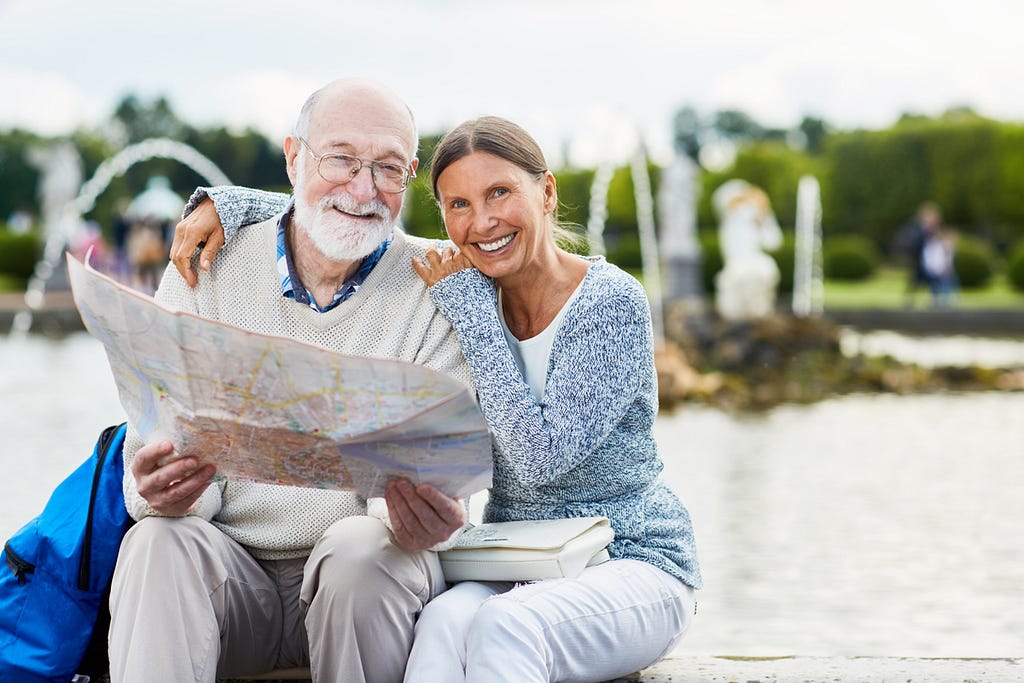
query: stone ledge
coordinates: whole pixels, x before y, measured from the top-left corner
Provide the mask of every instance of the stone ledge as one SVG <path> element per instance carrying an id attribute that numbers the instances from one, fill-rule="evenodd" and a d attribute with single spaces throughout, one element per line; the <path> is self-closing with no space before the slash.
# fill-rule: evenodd
<path id="1" fill-rule="evenodd" d="M 794 683 L 909 681 L 935 683 L 998 683 L 1024 680 L 1024 658 L 929 658 L 877 657 L 812 657 L 792 656 L 770 657 L 708 656 L 676 656 L 670 657 L 634 676 L 618 679 L 611 683 Z M 220 683 L 233 683 L 244 680 L 310 680 L 301 678 L 275 679 L 269 674 L 257 678 L 233 679 Z M 298 670 L 290 670 L 291 675 L 298 675 Z"/>
<path id="2" fill-rule="evenodd" d="M 679 656 L 668 658 L 644 671 L 637 680 L 647 683 L 818 683 L 828 681 L 880 682 L 885 681 L 923 681 L 939 683 L 970 682 L 1006 682 L 1024 680 L 1024 658 L 976 659 L 969 658 L 821 657 L 787 656 L 783 657 Z"/>

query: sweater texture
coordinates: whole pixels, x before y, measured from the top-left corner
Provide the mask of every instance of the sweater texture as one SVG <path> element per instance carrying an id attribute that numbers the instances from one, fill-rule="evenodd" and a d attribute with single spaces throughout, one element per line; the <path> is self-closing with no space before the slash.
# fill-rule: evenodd
<path id="1" fill-rule="evenodd" d="M 358 291 L 338 306 L 324 314 L 282 295 L 276 267 L 276 216 L 238 232 L 221 251 L 209 272 L 198 271 L 198 287 L 190 289 L 172 265 L 166 271 L 155 299 L 170 308 L 185 311 L 262 334 L 287 337 L 346 354 L 399 360 L 421 364 L 450 376 L 472 388 L 471 376 L 449 322 L 438 312 L 428 296 L 426 286 L 411 268 L 411 258 L 422 256 L 435 242 L 407 236 L 395 228 L 390 246 Z M 366 502 L 358 493 L 280 486 L 237 481 L 221 481 L 210 486 L 190 513 L 208 520 L 260 559 L 282 559 L 306 556 L 325 530 L 340 518 L 368 513 Z M 136 519 L 157 514 L 138 493 L 129 464 L 143 441 L 130 425 L 125 446 L 125 497 L 130 515 Z"/>
<path id="2" fill-rule="evenodd" d="M 477 388 L 479 401 L 495 441 L 494 483 L 484 515 L 487 522 L 590 516 L 608 516 L 615 533 L 609 555 L 649 562 L 698 590 L 702 585 L 691 521 L 687 509 L 659 476 L 663 466 L 652 431 L 658 408 L 650 311 L 645 292 L 637 280 L 602 259 L 593 259 L 576 300 L 571 303 L 554 338 L 543 399 L 538 403 L 516 365 L 499 323 L 494 283 L 473 268 L 444 277 L 429 290 L 432 298 L 454 327 Z"/>

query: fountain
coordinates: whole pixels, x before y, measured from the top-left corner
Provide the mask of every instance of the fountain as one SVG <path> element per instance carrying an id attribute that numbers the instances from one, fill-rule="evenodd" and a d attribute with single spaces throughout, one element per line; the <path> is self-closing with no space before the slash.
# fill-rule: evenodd
<path id="1" fill-rule="evenodd" d="M 606 253 L 603 237 L 603 231 L 608 214 L 607 201 L 607 195 L 614 172 L 614 163 L 606 160 L 599 165 L 591 185 L 587 231 L 590 255 L 602 255 Z"/>
<path id="2" fill-rule="evenodd" d="M 185 164 L 213 185 L 230 185 L 230 180 L 213 162 L 188 145 L 174 140 L 160 138 L 147 140 L 128 146 L 99 166 L 91 179 L 82 185 L 75 196 L 74 190 L 81 178 L 81 161 L 70 142 L 61 143 L 48 155 L 37 155 L 43 174 L 41 198 L 43 208 L 46 242 L 41 259 L 37 262 L 25 292 L 26 309 L 15 315 L 11 331 L 11 336 L 25 336 L 31 328 L 34 312 L 44 306 L 46 285 L 59 265 L 66 246 L 79 228 L 82 216 L 92 210 L 96 200 L 113 179 L 123 174 L 134 164 L 153 158 L 169 158 Z M 74 174 L 77 162 L 78 174 Z"/>
<path id="3" fill-rule="evenodd" d="M 824 290 L 822 264 L 822 213 L 819 182 L 812 176 L 808 175 L 800 178 L 798 186 L 795 228 L 796 235 L 792 308 L 794 314 L 799 317 L 820 316 L 824 308 Z"/>
<path id="4" fill-rule="evenodd" d="M 704 311 L 700 245 L 698 239 L 696 206 L 701 186 L 699 167 L 688 155 L 678 151 L 672 163 L 662 170 L 658 200 L 660 261 L 663 269 L 665 290 L 664 295 L 666 305 L 683 304 L 686 312 L 700 314 Z"/>
<path id="5" fill-rule="evenodd" d="M 642 267 L 645 288 L 650 302 L 655 344 L 660 345 L 664 338 L 661 293 L 661 284 L 657 237 L 654 218 L 654 203 L 647 167 L 647 158 L 642 143 L 638 143 L 630 159 L 631 176 L 633 181 L 641 251 Z M 609 188 L 615 169 L 614 162 L 606 160 L 599 164 L 591 186 L 587 233 L 590 255 L 605 255 L 603 233 L 608 214 L 607 199 Z"/>
<path id="6" fill-rule="evenodd" d="M 664 327 L 662 311 L 662 294 L 658 247 L 654 218 L 654 204 L 647 167 L 647 157 L 642 145 L 638 145 L 637 149 L 631 160 L 631 172 L 633 183 L 641 251 L 642 271 L 650 305 L 655 345 L 656 349 L 664 344 Z"/>

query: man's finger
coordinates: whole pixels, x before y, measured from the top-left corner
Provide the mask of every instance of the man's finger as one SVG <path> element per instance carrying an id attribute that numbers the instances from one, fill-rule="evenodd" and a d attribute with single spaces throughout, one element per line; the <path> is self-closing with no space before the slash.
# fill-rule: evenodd
<path id="1" fill-rule="evenodd" d="M 422 500 L 428 504 L 435 515 L 448 527 L 455 526 L 462 526 L 465 522 L 465 509 L 461 501 L 446 495 L 430 484 L 422 484 L 416 487 L 416 493 Z"/>
<path id="2" fill-rule="evenodd" d="M 145 445 L 138 450 L 132 461 L 131 468 L 136 477 L 143 476 L 157 469 L 161 460 L 167 457 L 173 453 L 173 446 L 171 442 L 166 440 L 160 440 Z"/>

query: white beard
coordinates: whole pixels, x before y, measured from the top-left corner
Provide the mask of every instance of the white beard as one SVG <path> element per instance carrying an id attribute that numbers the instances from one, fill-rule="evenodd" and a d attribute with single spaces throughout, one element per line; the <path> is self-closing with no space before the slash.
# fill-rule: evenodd
<path id="1" fill-rule="evenodd" d="M 300 199 L 300 193 L 296 192 L 294 219 L 296 225 L 306 233 L 315 247 L 327 258 L 336 261 L 354 261 L 363 259 L 374 251 L 390 236 L 393 226 L 393 221 L 389 207 L 378 199 L 362 204 L 343 192 L 322 198 L 315 206 Z M 348 216 L 344 213 L 376 216 L 372 221 Z"/>

